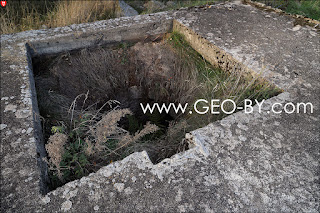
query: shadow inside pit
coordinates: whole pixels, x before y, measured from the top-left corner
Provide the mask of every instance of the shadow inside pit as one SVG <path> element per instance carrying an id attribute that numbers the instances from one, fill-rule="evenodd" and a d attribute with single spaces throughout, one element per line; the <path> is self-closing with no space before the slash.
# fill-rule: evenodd
<path id="1" fill-rule="evenodd" d="M 189 149 L 188 143 L 185 139 L 186 133 L 229 115 L 220 110 L 218 114 L 202 113 L 192 113 L 193 108 L 196 100 L 229 99 L 235 100 L 237 107 L 243 106 L 244 100 L 249 99 L 254 103 L 278 94 L 282 91 L 258 76 L 255 77 L 248 73 L 241 73 L 230 70 L 224 70 L 214 67 L 207 61 L 186 42 L 183 35 L 177 32 L 173 32 L 137 40 L 110 44 L 103 47 L 88 48 L 64 53 L 57 55 L 49 55 L 32 58 L 35 84 L 40 114 L 42 118 L 43 134 L 46 142 L 47 160 L 49 166 L 50 188 L 52 190 L 70 181 L 75 180 L 94 172 L 110 163 L 124 158 L 134 152 L 147 151 L 151 161 L 155 164 L 177 153 Z M 164 110 L 162 106 L 172 103 L 184 105 L 190 103 L 183 114 L 181 110 Z M 202 101 L 198 109 L 210 109 Z M 233 105 L 225 105 L 225 110 L 230 111 Z"/>
<path id="2" fill-rule="evenodd" d="M 174 140 L 166 136 L 168 129 L 178 122 L 180 116 L 171 111 L 167 113 L 160 113 L 157 109 L 152 113 L 144 113 L 140 104 L 144 105 L 157 103 L 162 104 L 176 101 L 175 93 L 171 91 L 170 82 L 173 75 L 172 70 L 176 69 L 180 62 L 177 56 L 163 41 L 164 35 L 159 35 L 139 41 L 128 41 L 97 48 L 89 48 L 56 55 L 49 55 L 32 58 L 33 70 L 39 109 L 42 119 L 43 136 L 47 144 L 46 149 L 53 153 L 48 153 L 52 159 L 57 158 L 61 159 L 59 175 L 53 167 L 52 162 L 48 158 L 50 169 L 49 174 L 51 182 L 48 187 L 52 190 L 68 182 L 93 172 L 113 161 L 120 160 L 134 152 L 146 150 L 151 161 L 155 164 L 181 151 L 188 149 L 188 144 L 183 140 L 186 130 L 182 129 L 177 130 Z M 126 131 L 133 138 L 144 131 L 149 131 L 144 128 L 148 123 L 156 125 L 158 129 L 144 135 L 124 148 L 116 149 L 122 141 L 113 134 L 108 135 L 107 144 L 100 153 L 92 149 L 90 154 L 89 146 L 96 146 L 88 140 L 92 139 L 96 143 L 105 135 L 98 135 L 97 130 L 99 123 L 108 112 L 110 116 L 109 124 L 114 122 L 109 130 L 115 131 L 118 137 Z M 66 134 L 68 145 L 64 144 L 64 153 L 59 153 L 59 142 L 52 142 L 54 133 Z M 124 109 L 130 109 L 131 113 L 118 117 L 109 113 L 115 108 L 119 110 Z M 55 147 L 48 148 L 49 142 L 56 143 Z M 96 135 L 89 133 L 95 127 Z M 56 141 L 63 140 L 55 137 Z"/>

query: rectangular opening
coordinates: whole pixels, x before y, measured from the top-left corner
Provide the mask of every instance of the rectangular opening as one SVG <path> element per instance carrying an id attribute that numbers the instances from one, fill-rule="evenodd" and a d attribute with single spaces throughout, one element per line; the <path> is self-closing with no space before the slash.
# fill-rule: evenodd
<path id="1" fill-rule="evenodd" d="M 40 115 L 42 119 L 43 135 L 48 156 L 46 160 L 49 166 L 50 188 L 52 190 L 68 182 L 85 176 L 112 162 L 120 160 L 134 152 L 146 150 L 152 162 L 157 163 L 177 153 L 188 149 L 188 144 L 184 139 L 186 133 L 220 119 L 227 115 L 220 110 L 218 114 L 203 114 L 195 111 L 194 105 L 200 98 L 209 102 L 213 99 L 225 100 L 230 98 L 239 106 L 243 106 L 243 99 L 260 100 L 269 98 L 280 93 L 279 89 L 258 76 L 252 74 L 249 69 L 186 27 L 175 21 L 166 27 L 161 27 L 168 30 L 138 37 L 128 37 L 116 43 L 113 39 L 90 47 L 86 44 L 83 48 L 70 49 L 71 45 L 66 49 L 52 49 L 50 45 L 42 44 L 30 45 L 34 54 L 32 58 L 34 77 Z M 206 102 L 199 103 L 197 109 L 203 113 L 206 109 Z M 234 106 L 228 102 L 223 108 L 230 112 Z M 149 104 L 149 110 L 145 110 Z"/>

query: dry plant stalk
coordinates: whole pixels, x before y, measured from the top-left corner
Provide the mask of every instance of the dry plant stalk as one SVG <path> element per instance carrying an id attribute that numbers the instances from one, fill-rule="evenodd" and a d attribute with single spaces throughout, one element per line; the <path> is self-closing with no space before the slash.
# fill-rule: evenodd
<path id="1" fill-rule="evenodd" d="M 57 8 L 52 18 L 51 24 L 54 26 L 62 26 L 87 22 L 98 20 L 107 16 L 110 16 L 118 10 L 117 1 L 108 0 L 106 1 L 98 0 L 100 1 L 81 1 L 81 2 L 73 0 L 67 1 L 60 1 L 57 6 Z"/>
<path id="2" fill-rule="evenodd" d="M 147 122 L 147 123 L 141 131 L 137 131 L 133 136 L 128 133 L 123 137 L 121 139 L 118 144 L 118 148 L 112 151 L 116 151 L 120 149 L 129 145 L 129 144 L 137 141 L 144 136 L 149 134 L 152 133 L 156 132 L 160 128 L 154 124 L 152 124 L 149 122 Z"/>
<path id="3" fill-rule="evenodd" d="M 54 135 L 50 136 L 50 137 L 47 144 L 45 146 L 47 153 L 48 151 L 48 156 L 50 157 L 49 162 L 49 163 L 52 167 L 54 166 L 56 167 L 58 174 L 58 176 L 61 180 L 62 176 L 60 165 L 60 163 L 62 159 L 62 156 L 64 152 L 64 146 L 68 140 L 68 136 L 64 134 L 60 133 L 55 133 Z"/>
<path id="4" fill-rule="evenodd" d="M 119 110 L 114 110 L 106 114 L 97 124 L 90 128 L 89 132 L 94 138 L 95 142 L 94 146 L 88 138 L 86 138 L 86 145 L 87 143 L 86 154 L 91 155 L 96 152 L 100 152 L 106 149 L 108 149 L 105 144 L 109 139 L 114 139 L 118 140 L 117 148 L 113 150 L 108 150 L 111 152 L 108 154 L 114 153 L 122 148 L 127 146 L 132 143 L 137 141 L 144 136 L 159 130 L 159 127 L 153 124 L 147 123 L 141 131 L 137 131 L 134 135 L 130 135 L 129 132 L 118 126 L 117 122 L 121 120 L 120 119 L 126 115 L 130 115 L 133 113 L 128 109 L 121 109 Z"/>
<path id="5" fill-rule="evenodd" d="M 94 147 L 90 140 L 89 141 L 87 137 L 85 141 L 85 142 L 87 146 L 85 150 L 85 154 L 88 156 L 92 156 L 90 155 L 94 154 L 94 149 L 93 151 Z"/>
<path id="6" fill-rule="evenodd" d="M 98 151 L 102 151 L 103 150 L 105 146 L 103 144 L 108 140 L 106 139 L 115 138 L 124 133 L 127 133 L 127 131 L 119 127 L 118 126 L 117 122 L 121 120 L 120 119 L 126 115 L 130 115 L 133 113 L 128 109 L 121 109 L 117 110 L 113 110 L 106 114 L 94 127 L 90 127 L 90 131 L 91 135 L 95 138 L 95 144 L 94 148 Z"/>
<path id="7" fill-rule="evenodd" d="M 118 1 L 109 0 L 79 1 L 74 0 L 60 1 L 51 1 L 46 0 L 42 1 L 10 1 L 0 14 L 0 30 L 1 34 L 7 34 L 27 30 L 38 29 L 42 27 L 47 28 L 51 28 L 94 21 L 111 18 L 119 17 L 121 9 L 120 9 Z"/>

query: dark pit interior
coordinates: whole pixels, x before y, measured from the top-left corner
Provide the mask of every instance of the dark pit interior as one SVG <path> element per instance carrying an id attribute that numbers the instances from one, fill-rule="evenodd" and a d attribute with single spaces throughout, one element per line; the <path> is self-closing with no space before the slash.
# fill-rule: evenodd
<path id="1" fill-rule="evenodd" d="M 116 124 L 133 135 L 142 130 L 147 121 L 158 126 L 159 130 L 144 136 L 134 145 L 119 153 L 113 153 L 105 157 L 88 157 L 88 167 L 78 175 L 74 174 L 72 179 L 95 171 L 111 162 L 121 159 L 133 152 L 146 150 L 152 162 L 156 163 L 177 153 L 188 149 L 188 144 L 183 141 L 185 130 L 179 133 L 178 143 L 172 143 L 166 135 L 168 127 L 177 122 L 178 114 L 171 113 L 143 113 L 139 103 L 146 104 L 176 102 L 170 87 L 170 82 L 174 77 L 175 66 L 181 66 L 181 59 L 163 42 L 165 34 L 147 37 L 142 40 L 126 41 L 114 44 L 109 44 L 103 47 L 88 48 L 59 54 L 36 57 L 32 59 L 34 71 L 34 76 L 40 114 L 42 118 L 43 134 L 46 142 L 56 131 L 64 133 L 70 132 L 72 128 L 79 128 L 76 123 L 75 127 L 69 122 L 79 122 L 87 114 L 98 113 L 93 122 L 98 122 L 102 115 L 113 110 L 122 109 L 129 109 L 133 114 L 123 116 Z M 60 180 L 51 172 L 52 190 L 68 180 Z M 70 137 L 68 142 L 81 143 L 85 147 L 85 143 L 82 139 Z M 78 151 L 74 151 L 69 154 L 79 154 L 79 146 Z M 74 161 L 70 166 L 76 166 Z M 147 144 L 150 140 L 155 142 Z M 161 88 L 166 91 L 161 92 Z"/>
<path id="2" fill-rule="evenodd" d="M 185 114 L 177 113 L 171 110 L 167 113 L 157 111 L 144 113 L 140 105 L 158 103 L 159 105 L 172 103 L 181 104 L 189 103 L 189 108 L 196 99 L 203 98 L 207 99 L 236 97 L 236 101 L 240 106 L 244 98 L 257 99 L 265 99 L 280 93 L 278 89 L 260 79 L 256 79 L 250 76 L 243 76 L 216 68 L 209 63 L 186 42 L 181 34 L 174 32 L 145 37 L 137 40 L 129 40 L 92 48 L 86 48 L 52 55 L 36 56 L 32 58 L 35 83 L 45 145 L 48 156 L 46 160 L 49 167 L 50 182 L 48 187 L 52 190 L 68 182 L 97 171 L 101 167 L 115 161 L 120 160 L 134 152 L 146 150 L 154 165 L 177 153 L 188 149 L 188 144 L 184 138 L 186 133 L 214 121 L 222 118 L 227 115 L 209 115 Z M 228 87 L 232 89 L 225 92 Z"/>

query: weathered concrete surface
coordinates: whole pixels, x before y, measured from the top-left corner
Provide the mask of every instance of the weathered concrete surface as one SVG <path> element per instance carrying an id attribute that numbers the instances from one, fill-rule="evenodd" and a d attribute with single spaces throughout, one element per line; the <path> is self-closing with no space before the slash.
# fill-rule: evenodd
<path id="1" fill-rule="evenodd" d="M 82 212 L 130 212 L 134 211 L 181 212 L 196 211 L 200 212 L 245 211 L 263 212 L 274 211 L 315 212 L 319 211 L 319 157 L 320 127 L 319 123 L 320 69 L 320 41 L 319 32 L 308 26 L 304 27 L 294 26 L 292 18 L 274 13 L 269 13 L 237 2 L 212 6 L 211 8 L 200 8 L 110 20 L 46 30 L 31 31 L 10 35 L 1 35 L 1 169 L 1 210 L 8 212 L 57 212 L 61 211 Z M 173 19 L 188 27 L 237 60 L 282 88 L 285 92 L 276 97 L 267 100 L 262 113 L 246 114 L 239 112 L 206 127 L 192 132 L 194 147 L 184 153 L 180 153 L 156 165 L 152 164 L 145 152 L 133 154 L 122 161 L 113 163 L 86 177 L 69 183 L 43 196 L 39 193 L 46 188 L 39 185 L 40 175 L 37 159 L 41 153 L 41 143 L 36 154 L 36 144 L 39 140 L 34 132 L 38 124 L 33 124 L 32 113 L 37 108 L 31 97 L 32 82 L 29 82 L 30 69 L 26 57 L 25 42 L 39 45 L 32 50 L 40 50 L 46 54 L 56 41 L 64 41 L 81 40 L 74 46 L 70 45 L 65 48 L 57 43 L 56 51 L 100 44 L 114 39 L 119 40 L 126 37 L 126 29 L 140 29 L 136 26 L 156 26 L 148 32 L 162 32 L 169 29 L 168 21 Z M 314 105 L 314 114 L 268 114 L 271 103 L 310 102 Z M 138 35 L 138 32 L 129 30 L 129 33 Z M 159 22 L 164 23 L 165 27 L 160 27 Z M 48 49 L 43 45 L 48 41 Z M 107 33 L 115 31 L 114 35 Z"/>

